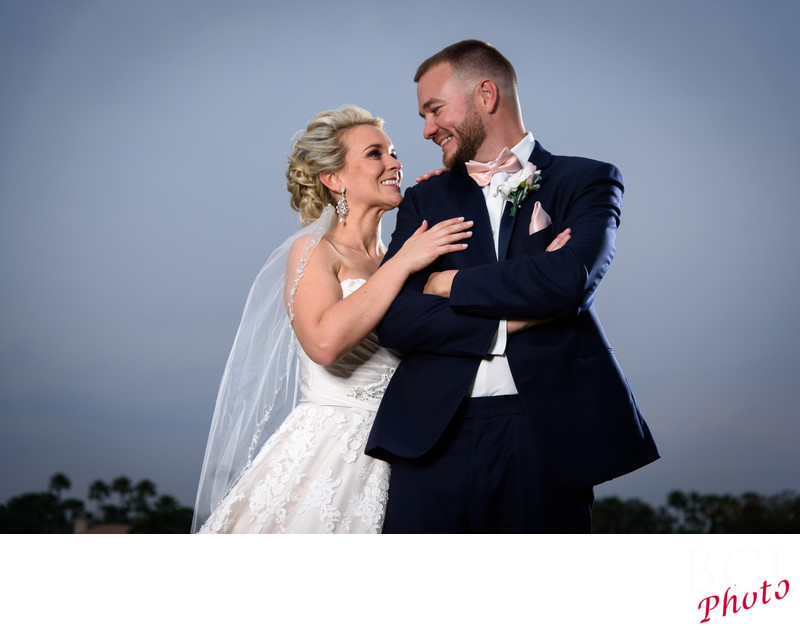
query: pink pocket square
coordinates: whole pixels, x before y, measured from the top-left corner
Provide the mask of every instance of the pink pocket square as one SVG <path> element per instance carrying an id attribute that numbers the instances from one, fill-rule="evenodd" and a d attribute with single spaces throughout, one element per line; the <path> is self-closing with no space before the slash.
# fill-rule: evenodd
<path id="1" fill-rule="evenodd" d="M 545 211 L 538 200 L 534 206 L 534 207 L 529 228 L 529 234 L 532 234 L 548 227 L 552 222 L 549 215 Z"/>

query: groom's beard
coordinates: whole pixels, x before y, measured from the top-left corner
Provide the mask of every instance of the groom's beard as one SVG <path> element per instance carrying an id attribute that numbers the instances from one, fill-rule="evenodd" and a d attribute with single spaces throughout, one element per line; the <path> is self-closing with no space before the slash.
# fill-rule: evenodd
<path id="1" fill-rule="evenodd" d="M 454 128 L 454 134 L 457 145 L 456 151 L 449 158 L 445 157 L 443 160 L 444 165 L 451 169 L 463 166 L 466 162 L 473 159 L 484 142 L 487 135 L 485 127 L 477 112 L 473 106 L 465 117 L 461 125 Z"/>

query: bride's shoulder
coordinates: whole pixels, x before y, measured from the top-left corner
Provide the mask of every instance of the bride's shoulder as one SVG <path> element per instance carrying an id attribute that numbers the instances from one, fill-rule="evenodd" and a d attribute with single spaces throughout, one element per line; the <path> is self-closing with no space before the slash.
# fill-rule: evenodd
<path id="1" fill-rule="evenodd" d="M 303 235 L 294 240 L 290 245 L 288 258 L 291 266 L 298 262 L 307 263 L 312 259 L 320 258 L 325 259 L 335 255 L 335 251 L 326 236 Z"/>
<path id="2" fill-rule="evenodd" d="M 327 237 L 323 235 L 322 237 L 302 236 L 295 240 L 291 245 L 287 265 L 287 272 L 293 270 L 302 270 L 306 274 L 324 273 L 326 276 L 330 274 L 336 275 L 341 264 L 340 257 L 333 245 Z"/>

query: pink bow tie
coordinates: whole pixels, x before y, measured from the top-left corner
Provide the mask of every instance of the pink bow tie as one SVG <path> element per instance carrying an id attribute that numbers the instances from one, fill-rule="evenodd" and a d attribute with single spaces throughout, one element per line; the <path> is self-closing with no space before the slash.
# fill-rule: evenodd
<path id="1" fill-rule="evenodd" d="M 517 156 L 506 147 L 501 152 L 497 159 L 488 163 L 483 163 L 472 160 L 465 163 L 468 173 L 477 183 L 481 188 L 489 184 L 494 174 L 501 172 L 510 173 L 515 173 L 523 168 Z"/>

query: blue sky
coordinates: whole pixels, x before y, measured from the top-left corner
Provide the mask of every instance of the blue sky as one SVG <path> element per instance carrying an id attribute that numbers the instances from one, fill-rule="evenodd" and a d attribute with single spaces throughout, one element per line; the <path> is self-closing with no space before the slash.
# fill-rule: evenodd
<path id="1" fill-rule="evenodd" d="M 794 237 L 799 233 L 800 124 L 797 118 L 800 9 L 793 2 L 637 2 L 631 1 L 495 2 L 487 18 L 485 4 L 469 0 L 383 4 L 362 2 L 336 3 L 198 2 L 0 1 L 0 459 L 0 503 L 19 493 L 45 489 L 50 475 L 63 470 L 80 496 L 94 479 L 148 478 L 187 505 L 193 502 L 217 388 L 250 283 L 269 253 L 295 226 L 283 180 L 292 136 L 320 111 L 355 102 L 383 118 L 405 166 L 406 183 L 439 163 L 439 150 L 422 138 L 412 78 L 419 61 L 453 41 L 474 37 L 492 42 L 517 66 L 525 125 L 551 152 L 604 159 L 621 167 L 627 186 L 615 260 L 599 291 L 595 306 L 662 452 L 662 461 L 595 491 L 662 504 L 672 489 L 719 493 L 800 491 L 798 293 Z M 383 228 L 388 239 L 394 219 L 389 215 Z"/>

